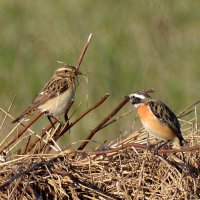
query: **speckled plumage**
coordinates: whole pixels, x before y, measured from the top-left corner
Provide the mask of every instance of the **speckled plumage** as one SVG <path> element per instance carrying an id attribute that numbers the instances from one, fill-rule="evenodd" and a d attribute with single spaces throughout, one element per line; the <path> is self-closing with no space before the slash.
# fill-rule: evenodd
<path id="1" fill-rule="evenodd" d="M 77 75 L 81 72 L 77 72 L 76 68 L 73 66 L 67 65 L 63 65 L 57 69 L 54 74 L 50 81 L 46 84 L 39 94 L 34 99 L 31 104 L 20 116 L 16 118 L 13 122 L 14 123 L 27 116 L 28 115 L 33 114 L 39 111 L 49 113 L 50 115 L 57 116 L 64 112 L 67 108 L 67 106 L 74 97 L 75 91 L 77 84 Z M 61 111 L 60 107 L 62 107 Z M 66 105 L 61 105 L 64 104 Z"/>

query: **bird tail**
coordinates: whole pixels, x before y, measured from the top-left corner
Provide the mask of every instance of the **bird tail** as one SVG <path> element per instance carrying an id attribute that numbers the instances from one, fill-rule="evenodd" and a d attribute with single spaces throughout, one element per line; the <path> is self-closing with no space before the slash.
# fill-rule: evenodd
<path id="1" fill-rule="evenodd" d="M 24 118 L 26 114 L 24 113 L 22 114 L 11 122 L 12 123 L 20 122 L 18 121 L 23 118 L 23 116 Z"/>
<path id="2" fill-rule="evenodd" d="M 180 140 L 180 145 L 182 146 L 184 146 L 189 143 L 182 137 Z"/>

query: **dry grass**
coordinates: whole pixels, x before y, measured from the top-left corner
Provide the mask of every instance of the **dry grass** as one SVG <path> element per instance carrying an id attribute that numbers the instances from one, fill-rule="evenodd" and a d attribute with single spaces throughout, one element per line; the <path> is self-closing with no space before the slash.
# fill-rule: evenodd
<path id="1" fill-rule="evenodd" d="M 12 147 L 19 143 L 20 138 L 6 150 L 5 157 L 2 153 L 2 160 L 0 164 L 0 187 L 1 191 L 0 196 L 1 199 L 94 199 L 200 199 L 200 182 L 199 169 L 200 165 L 199 150 L 198 144 L 200 140 L 197 118 L 197 114 L 192 118 L 190 113 L 191 120 L 181 120 L 182 130 L 185 138 L 189 143 L 183 150 L 184 158 L 189 166 L 184 166 L 182 153 L 172 149 L 159 151 L 160 155 L 155 155 L 150 151 L 146 149 L 146 134 L 143 129 L 137 131 L 128 136 L 123 136 L 116 141 L 112 141 L 108 146 L 100 147 L 93 151 L 77 150 L 61 150 L 54 154 L 46 153 L 48 148 L 38 153 L 18 154 L 14 151 Z M 55 141 L 54 150 L 61 149 Z M 28 137 L 30 130 L 23 136 L 24 140 Z M 53 132 L 49 134 L 54 134 L 56 130 L 52 128 Z M 48 134 L 46 140 L 50 137 Z"/>

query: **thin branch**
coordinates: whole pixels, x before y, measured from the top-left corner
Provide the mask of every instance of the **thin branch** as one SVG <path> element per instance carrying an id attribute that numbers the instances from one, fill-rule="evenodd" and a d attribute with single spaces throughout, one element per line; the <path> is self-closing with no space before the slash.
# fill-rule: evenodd
<path id="1" fill-rule="evenodd" d="M 88 39 L 85 45 L 84 46 L 84 47 L 81 53 L 78 61 L 76 67 L 77 67 L 77 71 L 78 71 L 82 62 L 84 56 L 90 43 L 91 39 L 93 34 L 91 32 L 88 37 Z"/>
<path id="2" fill-rule="evenodd" d="M 23 171 L 18 173 L 12 177 L 4 183 L 1 185 L 0 186 L 0 190 L 3 190 L 10 185 L 13 181 L 22 176 L 33 171 L 33 170 L 38 169 L 42 167 L 47 163 L 49 163 L 49 161 L 48 161 L 41 163 L 37 163 L 35 164 L 31 167 Z"/>
<path id="3" fill-rule="evenodd" d="M 42 138 L 46 135 L 46 131 L 47 133 L 52 127 L 53 126 L 56 124 L 57 120 L 55 119 L 53 119 L 52 122 L 53 123 L 51 123 L 43 130 L 42 131 L 41 137 L 36 139 L 34 142 L 32 142 L 22 154 L 26 154 L 30 152 L 41 139 Z"/>
<path id="4" fill-rule="evenodd" d="M 2 123 L 0 127 L 0 133 L 1 131 L 3 126 L 8 116 L 8 114 L 10 111 L 10 110 L 12 107 L 16 98 L 16 95 L 15 95 L 8 109 L 6 114 L 5 115 L 4 120 L 3 118 Z"/>
<path id="5" fill-rule="evenodd" d="M 103 126 L 102 125 L 101 130 L 105 128 L 115 122 L 128 115 L 134 111 L 132 109 L 130 110 L 115 118 L 107 123 Z"/>
<path id="6" fill-rule="evenodd" d="M 150 88 L 148 89 L 143 90 L 140 92 L 147 93 L 154 93 L 156 91 L 152 88 Z"/>
<path id="7" fill-rule="evenodd" d="M 99 123 L 91 132 L 85 140 L 80 146 L 78 149 L 79 150 L 85 149 L 84 148 L 92 138 L 95 134 L 97 132 L 101 129 L 101 127 L 105 125 L 112 117 L 116 115 L 121 108 L 129 101 L 129 97 L 124 97 L 123 101 L 106 117 L 105 116 L 104 120 Z"/>
<path id="8" fill-rule="evenodd" d="M 41 113 L 39 113 L 32 119 L 30 121 L 27 125 L 28 126 L 26 126 L 15 136 L 8 142 L 4 145 L 5 146 L 0 147 L 0 153 L 1 153 L 12 144 L 19 138 L 23 135 L 26 130 L 36 121 L 43 115 L 42 111 Z"/>
<path id="9" fill-rule="evenodd" d="M 74 150 L 68 149 L 63 151 L 59 153 L 59 155 L 74 154 L 78 154 L 95 155 L 99 155 L 112 153 L 116 153 L 120 151 L 120 150 L 124 150 L 128 148 L 132 148 L 139 149 L 148 150 L 148 148 L 149 146 L 145 144 L 133 143 L 125 143 L 127 144 L 122 144 L 118 147 L 113 148 L 105 150 L 86 150 Z M 187 147 L 183 147 L 179 149 L 162 149 L 158 150 L 158 153 L 161 154 L 171 154 L 181 152 L 188 152 L 199 151 L 200 149 L 200 145 L 196 145 L 196 146 Z"/>
<path id="10" fill-rule="evenodd" d="M 200 99 L 194 103 L 190 106 L 189 106 L 183 110 L 183 111 L 178 114 L 179 119 L 180 118 L 184 116 L 186 112 L 190 113 L 191 111 L 188 112 L 189 109 L 200 103 Z"/>

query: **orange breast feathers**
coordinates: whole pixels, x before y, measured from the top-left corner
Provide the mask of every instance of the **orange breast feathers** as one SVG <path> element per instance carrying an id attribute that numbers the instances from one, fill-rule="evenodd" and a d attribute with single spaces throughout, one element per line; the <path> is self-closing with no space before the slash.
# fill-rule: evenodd
<path id="1" fill-rule="evenodd" d="M 149 134 L 153 135 L 157 138 L 163 139 L 165 140 L 169 140 L 171 141 L 175 139 L 176 135 L 173 130 L 163 123 L 153 114 L 148 105 L 140 105 L 142 106 L 138 106 L 137 110 L 140 117 L 142 123 L 144 127 L 149 133 Z"/>

